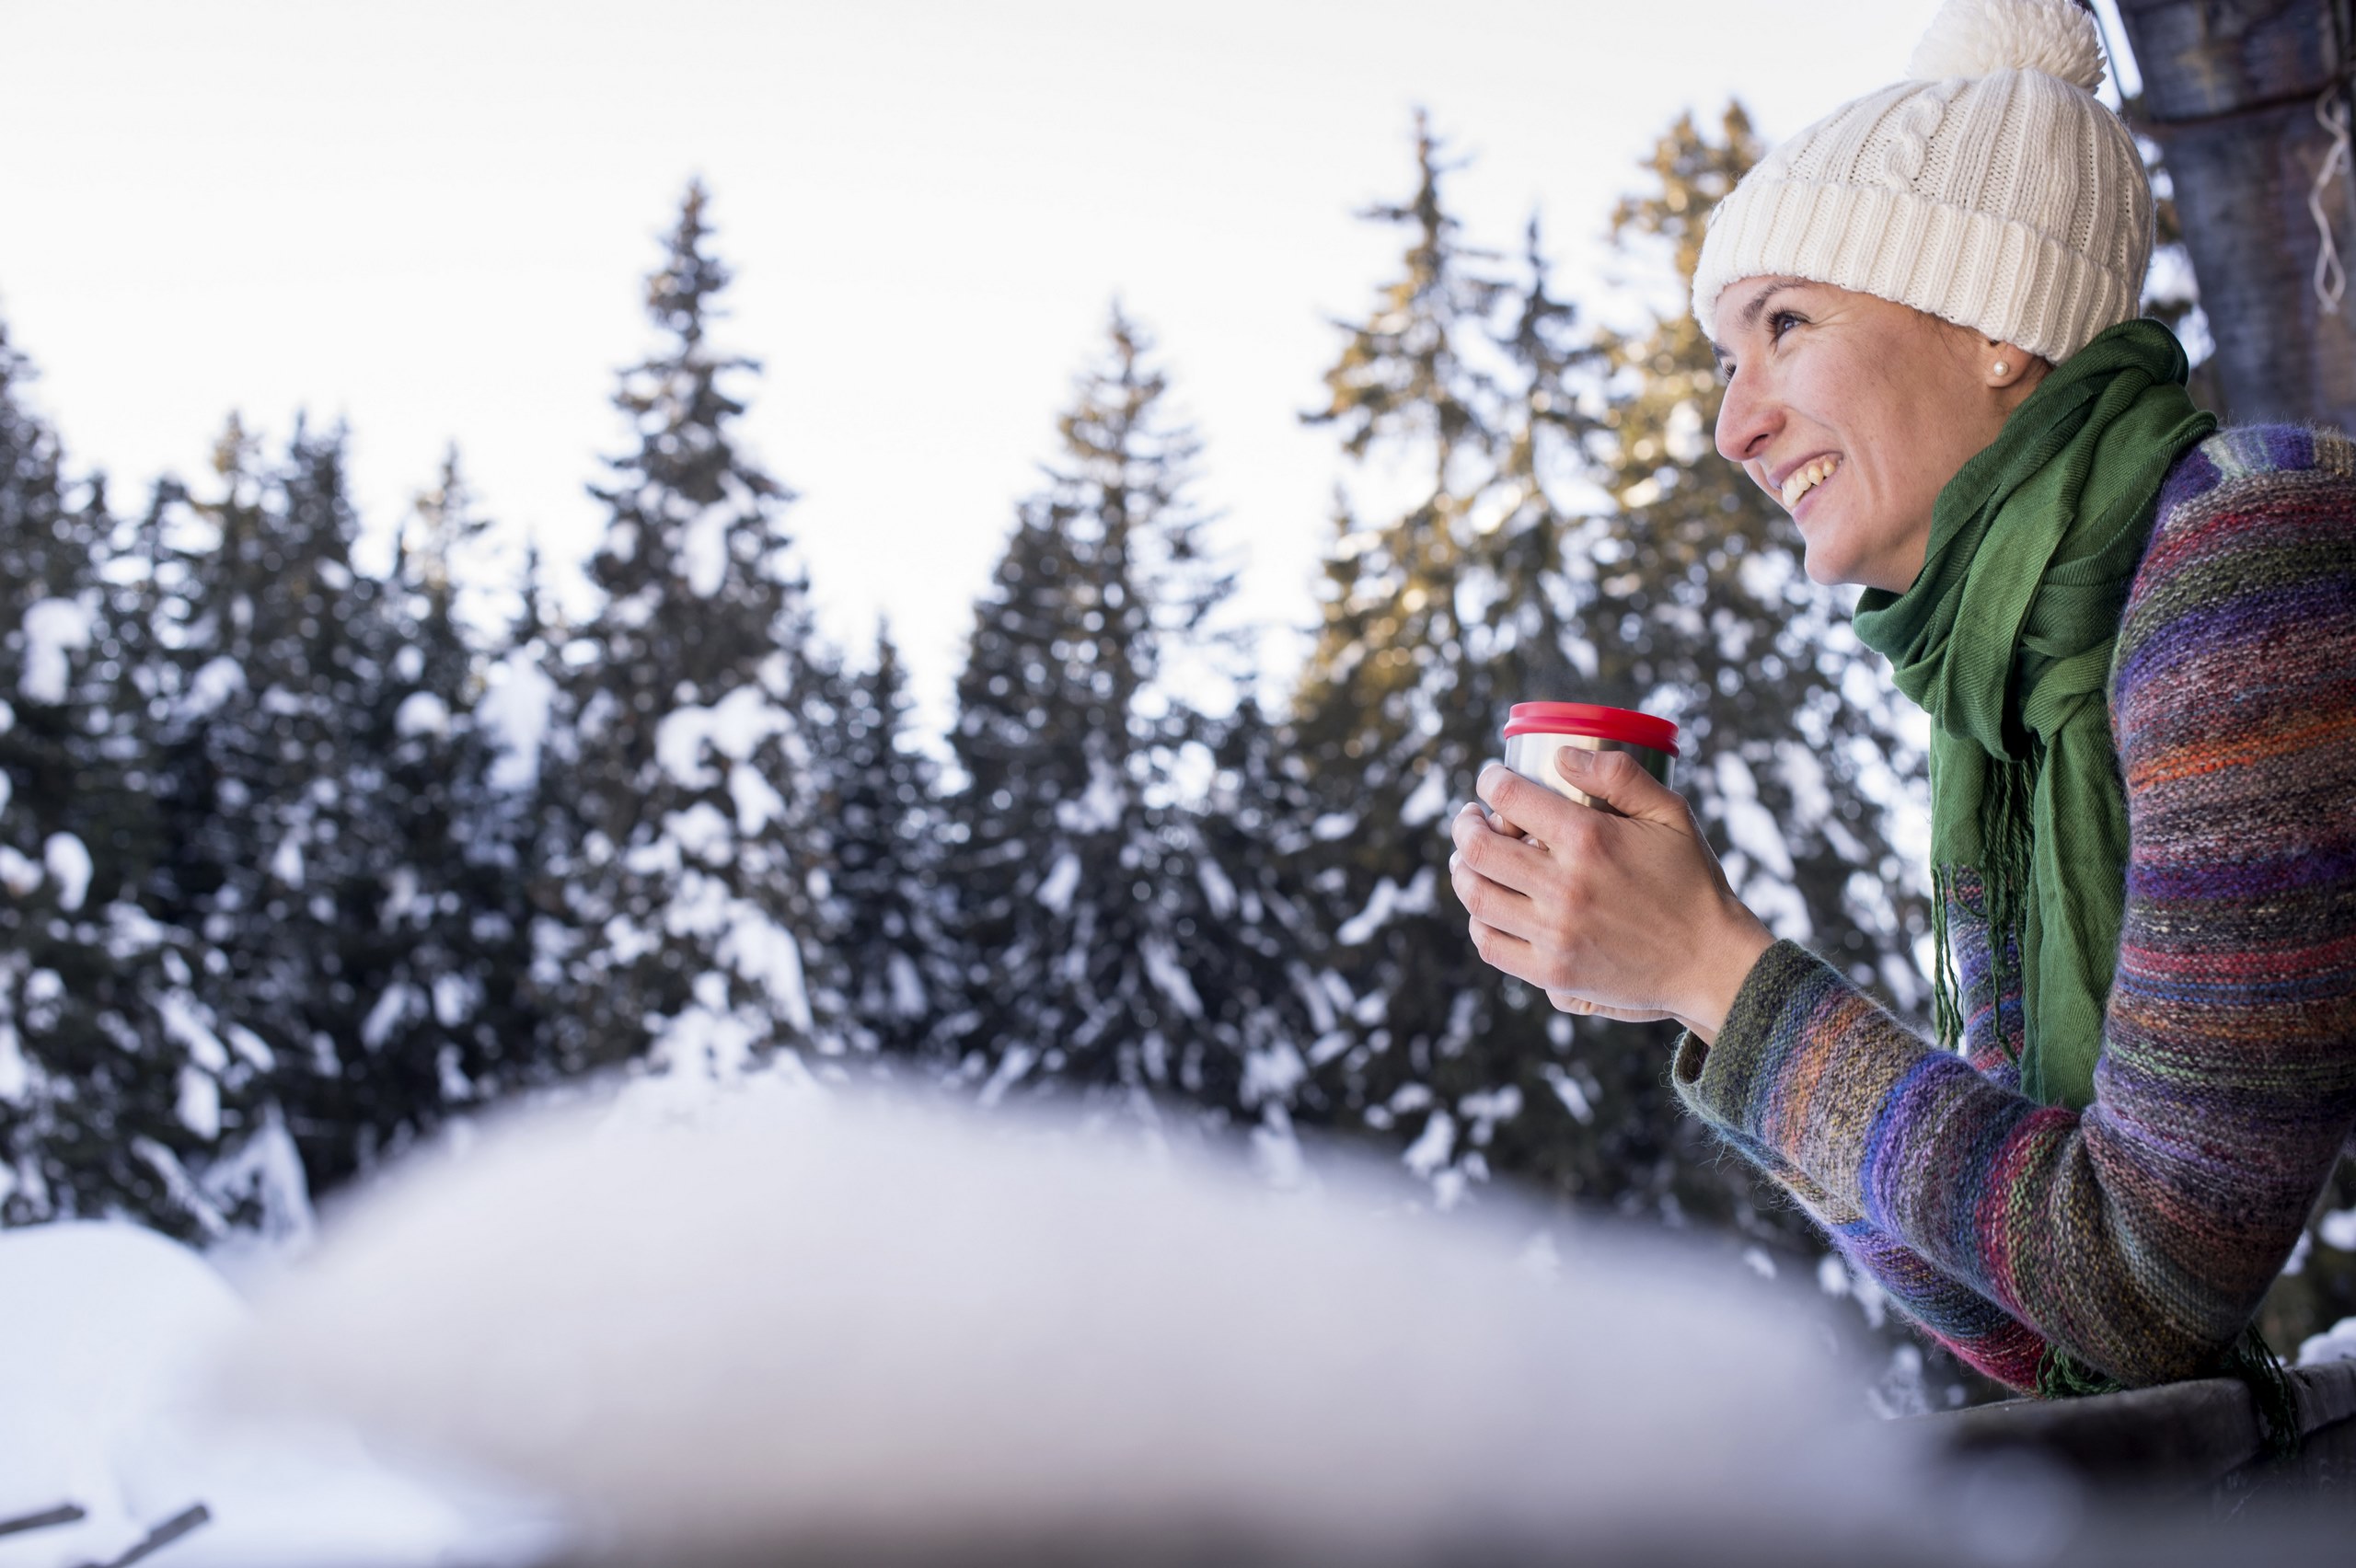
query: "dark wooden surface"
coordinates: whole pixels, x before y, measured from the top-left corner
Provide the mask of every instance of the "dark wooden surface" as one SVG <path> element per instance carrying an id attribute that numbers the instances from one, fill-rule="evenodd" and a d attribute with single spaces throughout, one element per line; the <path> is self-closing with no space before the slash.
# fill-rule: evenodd
<path id="1" fill-rule="evenodd" d="M 2019 1399 L 1960 1412 L 1915 1418 L 1949 1452 L 1965 1457 L 2007 1452 L 2032 1454 L 2055 1462 L 2084 1482 L 2107 1488 L 2179 1489 L 2214 1486 L 2262 1458 L 2263 1435 L 2254 1400 L 2247 1387 L 2233 1378 L 2212 1378 L 2108 1395 L 2053 1401 Z M 2356 1362 L 2337 1362 L 2289 1373 L 2300 1412 L 2302 1432 L 2314 1443 L 2356 1416 Z"/>
<path id="2" fill-rule="evenodd" d="M 1992 1509 L 1977 1530 L 1946 1516 L 1904 1541 L 1845 1532 L 1832 1520 L 1812 1533 L 1726 1529 L 1707 1534 L 1668 1528 L 1653 1539 L 1632 1541 L 1571 1536 L 1556 1541 L 1504 1541 L 1477 1535 L 1374 1551 L 1170 1536 L 975 1545 L 927 1553 L 808 1544 L 724 1555 L 692 1555 L 667 1549 L 629 1555 L 578 1559 L 565 1568 L 1692 1568 L 1699 1564 L 1740 1564 L 1742 1568 L 2347 1568 L 2356 1542 L 2348 1516 L 2296 1512 L 2146 1511 L 2082 1514 L 2062 1531 L 2026 1534 Z"/>

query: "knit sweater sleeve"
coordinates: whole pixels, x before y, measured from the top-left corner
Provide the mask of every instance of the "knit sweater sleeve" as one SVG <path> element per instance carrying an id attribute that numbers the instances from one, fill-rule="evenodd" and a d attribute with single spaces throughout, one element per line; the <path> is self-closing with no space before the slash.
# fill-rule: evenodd
<path id="1" fill-rule="evenodd" d="M 1869 1277 L 1899 1311 L 1962 1360 L 2001 1383 L 2023 1391 L 2034 1388 L 2047 1343 L 2030 1328 L 1867 1219 L 1854 1205 L 1831 1193 L 1772 1150 L 1723 1125 L 1716 1130 L 1742 1155 L 1786 1190 L 1851 1265 Z"/>
<path id="2" fill-rule="evenodd" d="M 1865 1228 L 2123 1383 L 2146 1384 L 2208 1371 L 2247 1320 L 2294 1242 L 2356 1117 L 2356 455 L 2344 438 L 2273 427 L 2225 432 L 2187 455 L 2163 497 L 2160 522 L 2126 611 L 2114 670 L 2111 709 L 2128 794 L 2131 837 L 2122 941 L 2090 1104 L 2083 1113 L 2034 1103 L 1911 1032 L 1831 968 L 1791 943 L 1777 944 L 1754 967 L 1714 1045 L 1681 1044 L 1673 1078 L 1687 1105 L 1730 1137 L 1788 1167 Z"/>

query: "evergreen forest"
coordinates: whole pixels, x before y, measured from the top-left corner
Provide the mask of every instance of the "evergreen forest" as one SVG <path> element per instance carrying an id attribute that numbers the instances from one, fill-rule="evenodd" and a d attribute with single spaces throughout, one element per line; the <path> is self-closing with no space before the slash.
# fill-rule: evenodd
<path id="1" fill-rule="evenodd" d="M 1786 517 L 1711 450 L 1719 380 L 1697 325 L 1674 308 L 1627 328 L 1557 289 L 1539 222 L 1493 246 L 1450 213 L 1447 151 L 1421 122 L 1395 198 L 1362 214 L 1392 242 L 1391 275 L 1335 331 L 1323 384 L 1300 388 L 1301 417 L 1331 436 L 1335 490 L 1309 661 L 1285 701 L 1270 701 L 1230 631 L 1233 571 L 1195 494 L 1206 462 L 1144 320 L 1111 307 L 1060 410 L 1041 410 L 1039 487 L 1019 505 L 973 617 L 946 740 L 917 736 L 895 646 L 828 646 L 795 545 L 794 492 L 737 435 L 761 373 L 725 335 L 727 268 L 705 190 L 689 187 L 643 293 L 657 351 L 617 374 L 588 613 L 566 614 L 536 560 L 518 582 L 482 582 L 483 514 L 457 450 L 422 486 L 387 572 L 362 569 L 344 430 L 301 423 L 280 446 L 227 422 L 209 470 L 128 495 L 81 471 L 25 398 L 34 367 L 0 338 L 0 1218 L 121 1215 L 198 1243 L 301 1235 L 314 1201 L 485 1107 L 604 1072 L 749 1074 L 788 1058 L 822 1081 L 884 1076 L 994 1104 L 1057 1097 L 1143 1126 L 1238 1140 L 1279 1181 L 1338 1139 L 1387 1148 L 1444 1208 L 1507 1180 L 1576 1205 L 1725 1236 L 1730 1251 L 1859 1293 L 1794 1213 L 1680 1114 L 1666 1083 L 1667 1027 L 1570 1018 L 1478 961 L 1449 888 L 1447 828 L 1515 700 L 1563 694 L 1673 717 L 1692 759 L 1680 778 L 1745 901 L 1913 1017 L 1926 1010 L 1922 732 L 1848 627 L 1846 599 L 1807 581 Z M 1742 112 L 1672 125 L 1609 221 L 1628 268 L 1669 301 L 1697 259 L 1701 215 L 1761 152 Z M 2278 1345 L 2356 1310 L 2356 1257 L 2321 1246 L 2269 1308 Z"/>

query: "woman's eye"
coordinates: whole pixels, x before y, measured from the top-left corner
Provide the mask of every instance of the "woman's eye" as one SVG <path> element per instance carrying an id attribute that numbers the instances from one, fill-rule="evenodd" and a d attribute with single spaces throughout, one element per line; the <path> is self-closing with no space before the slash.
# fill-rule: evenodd
<path id="1" fill-rule="evenodd" d="M 1788 310 L 1773 312 L 1767 320 L 1771 341 L 1777 341 L 1793 327 L 1803 324 L 1803 318 Z"/>

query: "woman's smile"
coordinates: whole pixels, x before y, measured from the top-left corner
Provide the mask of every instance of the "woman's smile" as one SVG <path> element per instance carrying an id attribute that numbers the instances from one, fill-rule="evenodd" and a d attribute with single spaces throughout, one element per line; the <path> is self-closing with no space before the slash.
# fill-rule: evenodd
<path id="1" fill-rule="evenodd" d="M 1787 470 L 1778 484 L 1770 488 L 1777 491 L 1785 509 L 1796 517 L 1802 504 L 1839 471 L 1842 461 L 1837 454 L 1825 454 L 1807 460 Z"/>

